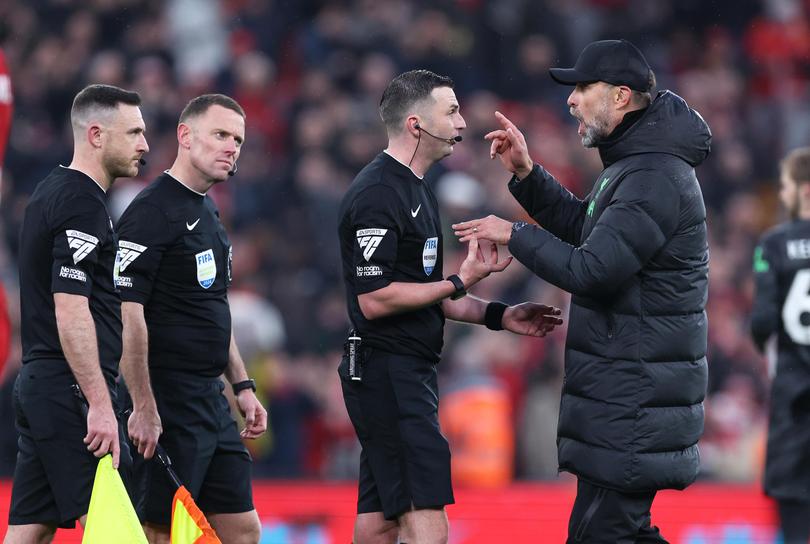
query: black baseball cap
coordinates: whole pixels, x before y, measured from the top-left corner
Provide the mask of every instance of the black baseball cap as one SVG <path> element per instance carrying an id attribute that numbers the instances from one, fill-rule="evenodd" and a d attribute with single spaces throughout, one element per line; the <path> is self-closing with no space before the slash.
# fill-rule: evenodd
<path id="1" fill-rule="evenodd" d="M 628 41 L 623 40 L 604 40 L 593 42 L 586 46 L 580 55 L 573 68 L 553 68 L 549 70 L 551 77 L 560 84 L 571 85 L 601 81 L 615 85 L 625 85 L 636 91 L 646 92 L 650 90 L 651 84 L 651 70 L 644 56 L 638 48 Z"/>

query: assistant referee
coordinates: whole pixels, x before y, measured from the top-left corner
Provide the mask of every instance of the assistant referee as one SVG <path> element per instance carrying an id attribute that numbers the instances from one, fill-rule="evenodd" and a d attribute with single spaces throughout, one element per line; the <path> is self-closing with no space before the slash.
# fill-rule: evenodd
<path id="1" fill-rule="evenodd" d="M 232 276 L 232 247 L 208 190 L 233 175 L 245 135 L 245 113 L 236 101 L 221 94 L 206 94 L 191 100 L 181 113 L 177 130 L 178 154 L 174 164 L 136 197 L 119 220 L 120 272 L 117 282 L 121 290 L 124 331 L 121 368 L 134 404 L 128 423 L 128 434 L 144 458 L 151 458 L 159 436 L 179 476 L 224 543 L 257 543 L 261 526 L 252 501 L 251 460 L 241 438 L 256 438 L 266 430 L 267 414 L 255 396 L 255 384 L 249 379 L 233 336 L 227 292 Z M 160 463 L 135 458 L 135 477 L 141 493 L 137 508 L 150 542 L 168 542 L 173 487 Z M 222 373 L 230 382 L 246 424 L 240 435 L 223 392 Z"/>
<path id="2" fill-rule="evenodd" d="M 98 459 L 111 451 L 114 462 L 126 479 L 130 457 L 114 413 L 118 364 L 121 352 L 120 299 L 114 284 L 117 239 L 106 205 L 106 193 L 116 178 L 136 176 L 141 156 L 148 151 L 139 94 L 108 85 L 91 85 L 76 95 L 70 112 L 75 148 L 69 167 L 58 166 L 37 186 L 26 209 L 22 228 L 19 258 L 23 365 L 15 384 L 14 395 L 19 451 L 15 468 L 6 544 L 49 541 L 57 527 L 73 527 L 78 518 L 84 525 Z M 71 386 L 77 382 L 90 405 L 86 419 Z"/>
<path id="3" fill-rule="evenodd" d="M 450 474 L 450 451 L 438 424 L 438 393 L 436 369 L 442 347 L 445 318 L 541 337 L 560 322 L 558 309 L 531 302 L 509 307 L 499 302 L 489 303 L 465 294 L 467 289 L 491 273 L 503 270 L 511 260 L 498 261 L 497 246 L 486 246 L 487 260 L 479 250 L 478 241 L 473 239 L 458 273 L 444 278 L 442 262 L 442 233 L 437 200 L 424 175 L 433 164 L 451 153 L 465 125 L 450 79 L 426 70 L 415 70 L 397 76 L 384 91 L 379 111 L 388 133 L 389 146 L 358 174 L 341 203 L 339 233 L 349 316 L 361 344 L 353 374 L 346 355 L 339 369 L 346 407 L 362 446 L 357 516 L 354 534 L 354 544 L 409 542 L 447 542 L 448 526 L 444 506 L 454 502 Z"/>

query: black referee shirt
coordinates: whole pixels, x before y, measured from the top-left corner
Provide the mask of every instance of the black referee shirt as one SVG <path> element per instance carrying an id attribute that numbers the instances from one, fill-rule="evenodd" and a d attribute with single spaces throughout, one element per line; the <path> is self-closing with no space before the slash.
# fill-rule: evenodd
<path id="1" fill-rule="evenodd" d="M 54 169 L 36 188 L 27 206 L 21 232 L 19 261 L 21 310 L 21 335 L 24 363 L 37 359 L 64 359 L 56 323 L 53 293 L 67 293 L 87 297 L 95 325 L 101 366 L 107 375 L 116 376 L 121 352 L 121 334 L 120 299 L 114 285 L 114 274 L 117 241 L 106 205 L 106 194 L 95 181 L 82 172 L 61 166 Z"/>
<path id="2" fill-rule="evenodd" d="M 226 291 L 231 281 L 232 246 L 219 219 L 218 212 L 211 198 L 190 189 L 165 172 L 134 199 L 121 218 L 118 226 L 120 255 L 118 284 L 122 300 L 143 304 L 149 337 L 149 368 L 185 371 L 201 376 L 215 377 L 221 375 L 227 365 L 231 331 L 231 318 Z"/>
<path id="3" fill-rule="evenodd" d="M 349 317 L 366 345 L 392 353 L 419 356 L 438 363 L 443 343 L 444 314 L 439 303 L 421 309 L 366 321 L 359 308 L 358 295 L 378 290 L 394 282 L 425 283 L 442 281 L 442 234 L 437 200 L 430 187 L 413 174 L 411 170 L 386 153 L 381 153 L 358 174 L 343 199 L 340 208 L 339 234 Z"/>

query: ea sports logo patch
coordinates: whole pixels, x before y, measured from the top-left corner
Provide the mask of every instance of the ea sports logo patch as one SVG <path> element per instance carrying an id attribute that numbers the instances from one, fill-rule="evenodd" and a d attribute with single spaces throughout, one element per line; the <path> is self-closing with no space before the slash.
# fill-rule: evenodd
<path id="1" fill-rule="evenodd" d="M 197 278 L 199 285 L 205 289 L 209 289 L 216 279 L 216 263 L 212 249 L 208 249 L 195 255 L 197 273 Z"/>
<path id="2" fill-rule="evenodd" d="M 96 248 L 99 241 L 97 237 L 75 230 L 65 230 L 69 247 L 75 250 L 73 257 L 74 264 L 76 264 L 85 258 L 91 252 Z"/>
<path id="3" fill-rule="evenodd" d="M 431 237 L 426 240 L 423 250 L 422 258 L 424 271 L 427 276 L 431 274 L 435 267 L 437 261 L 438 247 L 438 237 Z"/>
<path id="4" fill-rule="evenodd" d="M 356 237 L 359 245 L 363 250 L 363 256 L 368 262 L 383 239 L 388 229 L 369 228 L 356 231 Z"/>
<path id="5" fill-rule="evenodd" d="M 124 272 L 128 266 L 144 252 L 148 247 L 136 243 L 123 240 L 119 241 L 119 248 L 117 258 L 119 266 L 119 272 Z"/>

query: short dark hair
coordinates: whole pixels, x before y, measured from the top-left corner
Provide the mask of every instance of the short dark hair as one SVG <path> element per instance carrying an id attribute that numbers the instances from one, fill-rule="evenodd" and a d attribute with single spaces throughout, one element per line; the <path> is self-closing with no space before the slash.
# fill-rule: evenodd
<path id="1" fill-rule="evenodd" d="M 409 109 L 416 103 L 431 97 L 433 89 L 441 87 L 454 88 L 454 81 L 448 77 L 439 75 L 431 71 L 422 69 L 409 71 L 399 75 L 392 80 L 384 92 L 379 107 L 380 116 L 387 129 L 392 132 L 398 130 Z"/>
<path id="2" fill-rule="evenodd" d="M 180 115 L 179 122 L 182 123 L 193 117 L 196 117 L 205 113 L 212 106 L 217 105 L 235 112 L 245 119 L 246 116 L 244 110 L 235 100 L 230 97 L 223 94 L 204 94 L 193 99 L 185 106 Z"/>
<path id="3" fill-rule="evenodd" d="M 78 116 L 95 107 L 106 109 L 114 109 L 121 103 L 129 105 L 140 106 L 141 102 L 140 95 L 136 92 L 125 90 L 115 86 L 102 84 L 92 84 L 81 90 L 74 98 L 71 110 L 71 119 L 75 120 Z"/>
<path id="4" fill-rule="evenodd" d="M 803 147 L 792 150 L 781 162 L 780 167 L 781 171 L 786 174 L 797 183 L 810 183 L 810 147 Z"/>

